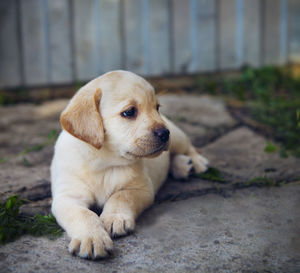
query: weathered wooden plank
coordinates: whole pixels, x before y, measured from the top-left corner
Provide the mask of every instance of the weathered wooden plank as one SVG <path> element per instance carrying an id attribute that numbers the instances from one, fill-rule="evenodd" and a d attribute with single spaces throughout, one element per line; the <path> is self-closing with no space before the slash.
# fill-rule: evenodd
<path id="1" fill-rule="evenodd" d="M 198 0 L 198 36 L 197 34 L 198 40 L 198 63 L 194 66 L 196 71 L 213 71 L 216 67 L 216 0 Z"/>
<path id="2" fill-rule="evenodd" d="M 238 64 L 237 59 L 236 51 L 237 53 L 236 44 L 236 0 L 220 0 L 219 3 L 219 21 L 220 41 L 220 45 L 219 51 L 220 49 L 219 58 L 220 56 L 219 64 L 221 69 L 229 69 L 236 68 Z"/>
<path id="3" fill-rule="evenodd" d="M 168 4 L 168 0 L 150 0 L 149 3 L 150 15 L 149 13 L 150 24 L 150 28 L 149 51 L 150 55 L 149 62 L 149 74 L 156 75 L 170 72 L 170 58 L 169 51 L 170 47 L 169 42 L 169 19 Z"/>
<path id="4" fill-rule="evenodd" d="M 243 63 L 244 55 L 244 16 L 244 0 L 237 0 L 235 1 L 236 7 L 236 11 L 235 9 L 236 14 L 236 18 L 235 27 L 236 35 L 235 39 L 236 43 L 236 65 L 237 67 L 241 67 Z"/>
<path id="5" fill-rule="evenodd" d="M 205 71 L 209 71 L 215 68 L 216 64 L 216 1 L 202 0 L 190 0 L 190 37 L 191 59 L 188 71 L 191 72 Z"/>
<path id="6" fill-rule="evenodd" d="M 97 63 L 97 70 L 99 74 L 101 74 L 111 70 L 120 69 L 122 65 L 121 47 L 120 10 L 120 0 L 99 0 L 99 8 L 96 12 L 96 33 L 97 49 L 100 55 L 100 57 Z"/>
<path id="7" fill-rule="evenodd" d="M 190 1 L 173 0 L 173 6 L 172 10 L 173 24 L 172 28 L 173 34 L 173 41 L 174 55 L 174 73 L 187 73 L 189 67 L 192 60 L 191 48 L 190 43 Z"/>
<path id="8" fill-rule="evenodd" d="M 86 0 L 88 1 L 74 0 L 74 23 L 75 37 L 76 74 L 78 80 L 88 80 L 110 70 L 121 68 L 121 49 L 120 26 L 120 18 L 119 14 L 120 10 L 120 0 Z"/>
<path id="9" fill-rule="evenodd" d="M 287 0 L 281 0 L 280 3 L 280 62 L 282 65 L 286 63 L 288 59 L 288 5 Z"/>
<path id="10" fill-rule="evenodd" d="M 262 0 L 244 0 L 244 20 L 243 53 L 243 57 L 242 64 L 244 64 L 256 67 L 261 64 L 260 56 L 261 58 L 261 45 L 260 41 L 261 35 L 261 26 L 263 18 L 261 18 L 261 14 L 260 9 L 262 4 Z"/>
<path id="11" fill-rule="evenodd" d="M 146 74 L 145 64 L 145 60 L 144 55 L 142 35 L 143 29 L 143 23 L 147 20 L 150 18 L 143 18 L 143 11 L 142 7 L 143 1 L 139 0 L 124 0 L 124 12 L 125 24 L 124 28 L 125 34 L 125 50 L 126 48 L 125 55 L 126 53 L 125 59 L 125 63 L 126 69 L 136 73 L 142 74 Z"/>
<path id="12" fill-rule="evenodd" d="M 263 64 L 280 64 L 280 0 L 264 0 L 265 5 L 264 8 L 264 20 L 263 51 Z"/>
<path id="13" fill-rule="evenodd" d="M 52 0 L 48 1 L 49 9 L 49 38 L 50 44 L 49 48 L 50 60 L 50 83 L 67 83 L 72 81 L 72 70 L 70 29 L 70 17 L 68 4 L 68 0 Z"/>
<path id="14" fill-rule="evenodd" d="M 288 58 L 290 62 L 300 62 L 300 1 L 298 0 L 288 0 L 288 7 L 289 23 L 289 27 L 288 50 L 289 54 Z"/>
<path id="15" fill-rule="evenodd" d="M 29 0 L 25 1 L 20 1 L 21 15 L 22 39 L 23 39 L 22 46 L 23 44 L 24 64 L 24 78 L 25 84 L 31 85 L 49 84 L 48 75 L 48 70 L 47 63 L 48 59 L 47 54 L 47 37 L 45 6 L 42 6 L 46 3 L 41 0 Z"/>
<path id="16" fill-rule="evenodd" d="M 17 25 L 16 2 L 15 0 L 2 0 L 0 3 L 0 61 L 0 87 L 6 86 L 5 87 L 17 86 L 21 84 L 20 54 L 18 46 Z"/>
<path id="17" fill-rule="evenodd" d="M 73 16 L 74 20 L 74 39 L 75 63 L 76 67 L 75 68 L 76 80 L 82 81 L 84 80 L 88 80 L 97 76 L 101 71 L 97 71 L 100 60 L 99 52 L 97 52 L 95 23 L 97 14 L 95 11 L 96 4 L 94 0 L 74 0 L 73 4 L 74 6 L 74 12 Z"/>

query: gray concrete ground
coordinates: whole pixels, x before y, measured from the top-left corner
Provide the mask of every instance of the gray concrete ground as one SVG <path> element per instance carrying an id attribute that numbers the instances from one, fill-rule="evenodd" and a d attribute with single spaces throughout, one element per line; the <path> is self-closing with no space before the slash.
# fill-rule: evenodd
<path id="1" fill-rule="evenodd" d="M 299 213 L 300 199 L 300 185 L 289 185 L 282 188 L 271 188 L 239 190 L 228 198 L 212 194 L 175 202 L 166 202 L 149 209 L 139 218 L 136 231 L 133 235 L 116 240 L 114 253 L 111 258 L 101 261 L 87 261 L 72 256 L 67 253 L 68 240 L 65 236 L 55 241 L 50 241 L 44 238 L 32 238 L 27 236 L 5 246 L 0 249 L 1 272 L 300 272 L 300 217 Z"/>
<path id="2" fill-rule="evenodd" d="M 221 100 L 206 96 L 185 96 L 169 95 L 161 98 L 162 111 L 181 127 L 191 138 L 194 143 L 210 161 L 212 166 L 221 171 L 224 179 L 222 183 L 193 177 L 187 181 L 174 181 L 170 177 L 158 194 L 154 205 L 139 217 L 135 233 L 127 237 L 115 240 L 115 249 L 111 258 L 100 261 L 87 261 L 69 255 L 67 251 L 68 239 L 66 235 L 54 241 L 43 238 L 33 238 L 25 236 L 0 248 L 0 272 L 178 272 L 300 272 L 300 182 L 300 160 L 292 157 L 285 159 L 281 158 L 275 153 L 269 154 L 264 152 L 266 139 L 232 117 Z M 62 100 L 47 103 L 40 106 L 20 105 L 0 109 L 0 195 L 2 201 L 12 194 L 17 194 L 32 201 L 22 209 L 26 214 L 48 213 L 51 201 L 49 167 L 53 153 L 53 146 L 48 137 L 51 131 L 60 129 L 57 116 L 67 102 Z M 258 187 L 264 183 L 263 176 L 272 181 L 272 187 Z M 36 147 L 34 151 L 28 151 L 27 147 Z"/>

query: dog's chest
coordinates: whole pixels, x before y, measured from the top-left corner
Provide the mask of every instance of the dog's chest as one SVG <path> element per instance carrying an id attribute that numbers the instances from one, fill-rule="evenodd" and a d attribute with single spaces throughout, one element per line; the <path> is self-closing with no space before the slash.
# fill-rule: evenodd
<path id="1" fill-rule="evenodd" d="M 88 175 L 89 179 L 87 182 L 92 193 L 98 205 L 103 205 L 110 196 L 115 192 L 125 187 L 134 177 L 132 168 L 121 166 L 116 166 L 114 167 L 109 167 L 103 170 L 90 170 Z"/>

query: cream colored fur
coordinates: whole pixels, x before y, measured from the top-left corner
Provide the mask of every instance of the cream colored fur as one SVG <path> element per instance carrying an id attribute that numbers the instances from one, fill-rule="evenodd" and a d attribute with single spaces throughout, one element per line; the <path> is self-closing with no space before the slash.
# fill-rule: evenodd
<path id="1" fill-rule="evenodd" d="M 198 172 L 206 171 L 207 160 L 198 153 L 184 133 L 166 118 L 159 114 L 157 108 L 158 102 L 152 86 L 142 78 L 130 72 L 122 71 L 112 71 L 91 81 L 77 92 L 61 115 L 61 122 L 63 130 L 58 139 L 55 148 L 55 152 L 51 167 L 52 194 L 53 196 L 52 211 L 58 222 L 67 232 L 71 239 L 69 247 L 70 252 L 84 258 L 94 258 L 105 257 L 113 248 L 111 237 L 124 235 L 133 230 L 135 226 L 135 220 L 142 211 L 152 204 L 155 194 L 165 180 L 170 168 L 175 178 L 187 178 L 192 167 Z M 153 130 L 165 127 L 170 130 L 170 136 L 169 143 L 161 144 L 154 135 Z M 133 107 L 137 110 L 137 116 L 133 118 L 124 118 L 121 113 Z M 88 209 L 93 203 L 103 207 L 103 211 L 100 216 Z"/>

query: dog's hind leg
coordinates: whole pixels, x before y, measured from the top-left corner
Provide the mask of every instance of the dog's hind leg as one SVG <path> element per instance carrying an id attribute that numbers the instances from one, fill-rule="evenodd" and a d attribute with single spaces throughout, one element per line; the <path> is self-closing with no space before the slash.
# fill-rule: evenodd
<path id="1" fill-rule="evenodd" d="M 192 172 L 194 168 L 193 169 L 193 164 L 192 160 L 189 156 L 181 154 L 176 154 L 178 155 L 173 155 L 171 159 L 170 172 L 175 179 L 187 179 Z"/>
<path id="2" fill-rule="evenodd" d="M 167 126 L 170 131 L 170 143 L 169 149 L 171 153 L 171 172 L 175 178 L 186 178 L 186 173 L 189 173 L 191 169 L 190 166 L 190 159 L 192 162 L 193 167 L 196 173 L 200 173 L 206 171 L 209 163 L 206 158 L 199 154 L 198 150 L 192 145 L 190 140 L 184 132 L 169 120 L 163 116 L 163 118 Z M 179 157 L 179 155 L 183 155 L 187 157 Z M 180 166 L 181 163 L 185 166 Z M 188 172 L 186 171 L 188 168 Z"/>

